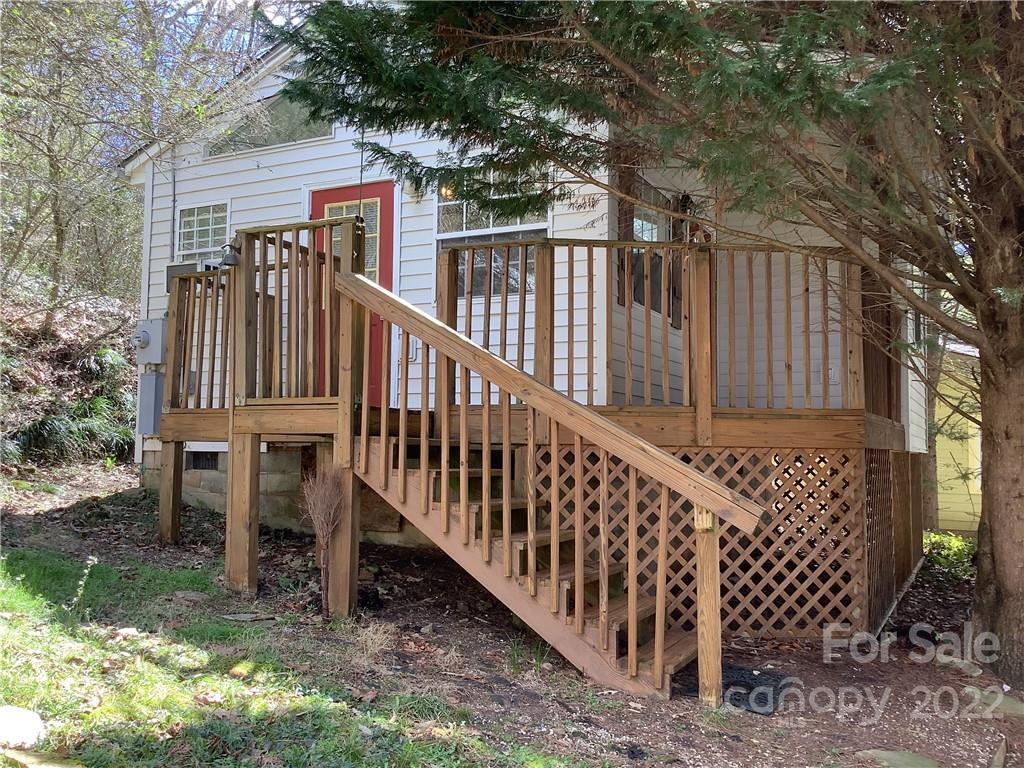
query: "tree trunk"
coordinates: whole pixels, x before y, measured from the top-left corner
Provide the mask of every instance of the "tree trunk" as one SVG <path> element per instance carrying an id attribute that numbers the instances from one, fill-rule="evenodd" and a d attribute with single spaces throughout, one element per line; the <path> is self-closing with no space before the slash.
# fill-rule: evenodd
<path id="1" fill-rule="evenodd" d="M 1020 416 L 1024 401 L 1024 365 L 1009 366 L 1002 362 L 987 362 L 983 352 L 981 363 L 982 447 L 982 489 L 983 503 L 978 542 L 978 569 L 974 611 L 975 632 L 994 631 L 1000 642 L 1000 657 L 992 667 L 1000 677 L 1015 687 L 1024 686 L 1024 470 L 1024 419 Z"/>

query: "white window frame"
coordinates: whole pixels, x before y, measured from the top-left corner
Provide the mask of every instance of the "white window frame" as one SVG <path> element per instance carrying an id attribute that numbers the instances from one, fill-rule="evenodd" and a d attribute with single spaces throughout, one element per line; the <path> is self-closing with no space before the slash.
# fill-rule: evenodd
<path id="1" fill-rule="evenodd" d="M 435 241 L 469 237 L 475 237 L 535 230 L 543 228 L 550 234 L 552 217 L 552 209 L 549 205 L 545 219 L 531 222 L 521 222 L 517 224 L 448 231 L 441 231 L 440 227 L 442 220 L 441 205 L 451 205 L 459 203 L 463 205 L 463 220 L 465 224 L 467 201 L 454 198 L 450 200 L 444 200 L 439 189 L 434 196 Z M 487 214 L 493 223 L 494 214 Z"/>
<path id="2" fill-rule="evenodd" d="M 223 243 L 215 246 L 211 249 L 200 249 L 184 250 L 180 247 L 182 230 L 181 231 L 182 214 L 186 211 L 221 205 L 225 205 L 225 243 L 230 241 L 231 225 L 231 209 L 230 200 L 222 199 L 178 206 L 175 212 L 173 239 L 173 254 L 172 263 L 187 263 L 191 261 L 200 264 L 215 260 L 219 262 L 220 258 L 219 252 Z"/>

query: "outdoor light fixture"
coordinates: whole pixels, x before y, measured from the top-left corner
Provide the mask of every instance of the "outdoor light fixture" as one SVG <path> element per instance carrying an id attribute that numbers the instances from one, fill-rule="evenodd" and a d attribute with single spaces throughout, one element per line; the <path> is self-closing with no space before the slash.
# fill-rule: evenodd
<path id="1" fill-rule="evenodd" d="M 240 262 L 238 257 L 239 249 L 230 242 L 228 242 L 221 246 L 221 250 L 223 255 L 220 265 L 221 268 L 228 268 L 238 266 Z"/>

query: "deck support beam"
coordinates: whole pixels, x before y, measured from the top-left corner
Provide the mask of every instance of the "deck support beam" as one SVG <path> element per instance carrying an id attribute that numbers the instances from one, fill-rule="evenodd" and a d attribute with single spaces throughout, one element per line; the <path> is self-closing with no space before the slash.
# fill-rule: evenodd
<path id="1" fill-rule="evenodd" d="M 723 700 L 722 686 L 721 619 L 721 599 L 718 520 L 715 514 L 703 507 L 695 506 L 696 554 L 697 564 L 697 600 L 698 682 L 699 698 L 706 706 L 718 708 Z"/>
<path id="2" fill-rule="evenodd" d="M 257 585 L 259 506 L 260 434 L 237 434 L 230 435 L 229 454 L 225 565 L 226 580 L 230 589 L 246 592 L 255 592 Z"/>
<path id="3" fill-rule="evenodd" d="M 159 540 L 165 544 L 176 544 L 180 541 L 181 525 L 182 483 L 184 443 L 180 441 L 163 441 L 161 452 L 161 469 L 159 499 Z"/>

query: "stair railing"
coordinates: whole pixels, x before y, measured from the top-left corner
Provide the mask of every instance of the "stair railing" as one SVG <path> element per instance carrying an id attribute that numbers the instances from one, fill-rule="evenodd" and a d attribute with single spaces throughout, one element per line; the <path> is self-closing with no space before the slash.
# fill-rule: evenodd
<path id="1" fill-rule="evenodd" d="M 372 430 L 380 440 L 379 485 L 385 491 L 392 480 L 400 484 L 396 494 L 405 501 L 409 440 L 418 440 L 423 514 L 439 509 L 443 531 L 449 534 L 449 513 L 455 508 L 464 544 L 472 544 L 479 510 L 482 557 L 489 562 L 492 556 L 492 455 L 500 448 L 501 508 L 500 549 L 506 576 L 513 575 L 512 494 L 509 478 L 525 463 L 526 550 L 525 581 L 534 597 L 546 580 L 551 613 L 566 612 L 578 634 L 584 633 L 584 614 L 589 597 L 584 592 L 584 562 L 597 563 L 599 591 L 597 602 L 601 643 L 607 644 L 610 575 L 614 534 L 618 548 L 625 537 L 625 585 L 628 615 L 635 618 L 641 590 L 655 597 L 654 649 L 650 669 L 655 686 L 664 687 L 665 630 L 669 622 L 668 581 L 669 539 L 681 533 L 671 529 L 670 506 L 692 505 L 696 535 L 698 664 L 702 699 L 715 704 L 721 697 L 721 623 L 718 519 L 752 533 L 763 514 L 758 505 L 590 409 L 565 396 L 358 273 L 345 269 L 345 258 L 334 282 L 340 297 L 340 316 L 352 323 L 342 327 L 339 424 L 355 416 L 354 400 L 361 400 L 360 423 L 350 433 L 360 435 L 359 456 L 351 456 L 365 476 Z M 435 505 L 428 465 L 431 403 L 452 385 L 457 414 L 452 420 L 441 415 L 439 504 Z M 382 325 L 379 386 L 371 399 L 370 328 L 377 317 Z M 573 544 L 573 594 L 563 593 L 559 551 L 562 540 Z M 639 674 L 638 621 L 629 621 L 626 673 L 633 678 Z M 480 450 L 481 509 L 470 506 L 471 452 Z M 645 490 L 657 489 L 657 521 L 652 526 L 638 487 L 642 478 Z M 395 399 L 391 395 L 391 346 L 393 333 L 399 346 Z M 550 550 L 546 569 L 538 565 L 538 543 L 546 531 Z M 449 474 L 458 469 L 457 500 L 452 500 Z M 392 441 L 397 444 L 397 466 L 388 462 Z M 549 452 L 546 479 L 540 456 L 545 449 Z M 479 392 L 470 391 L 470 374 L 481 383 Z M 463 374 L 455 382 L 447 382 L 457 365 Z M 511 419 L 513 398 L 523 419 Z M 453 447 L 458 451 L 458 467 L 450 466 Z M 546 521 L 541 510 L 546 495 L 549 509 Z M 513 433 L 518 423 L 525 423 L 525 434 Z M 371 424 L 371 411 L 377 409 L 379 424 Z M 388 404 L 398 401 L 397 420 Z M 361 389 L 361 398 L 344 395 Z M 410 409 L 420 417 L 410 424 Z"/>

